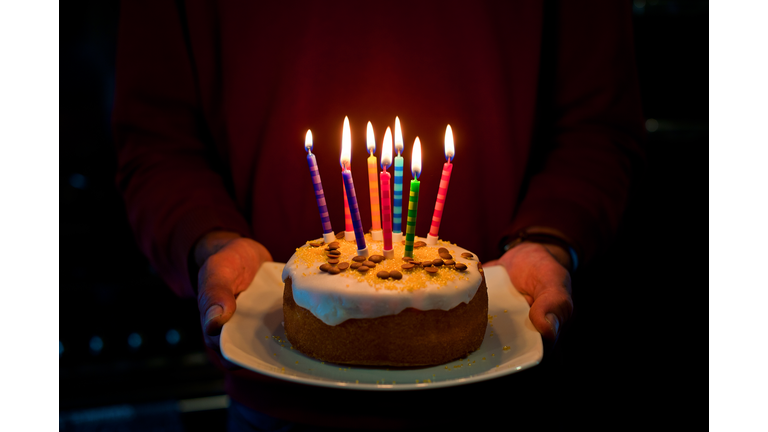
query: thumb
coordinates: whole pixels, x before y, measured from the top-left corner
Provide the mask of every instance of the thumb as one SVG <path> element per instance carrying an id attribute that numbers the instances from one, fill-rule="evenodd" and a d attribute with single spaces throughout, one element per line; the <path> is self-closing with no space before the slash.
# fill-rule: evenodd
<path id="1" fill-rule="evenodd" d="M 232 286 L 219 278 L 214 276 L 204 280 L 200 287 L 198 303 L 202 327 L 204 334 L 208 336 L 216 336 L 220 335 L 222 326 L 231 318 L 236 309 L 236 302 Z M 200 269 L 202 274 L 204 269 Z"/>
<path id="2" fill-rule="evenodd" d="M 559 295 L 556 293 L 546 293 L 533 300 L 534 301 L 529 312 L 529 318 L 534 326 L 541 334 L 546 339 L 555 342 L 560 332 L 562 324 L 566 322 L 572 313 L 573 307 L 572 301 L 567 294 Z"/>

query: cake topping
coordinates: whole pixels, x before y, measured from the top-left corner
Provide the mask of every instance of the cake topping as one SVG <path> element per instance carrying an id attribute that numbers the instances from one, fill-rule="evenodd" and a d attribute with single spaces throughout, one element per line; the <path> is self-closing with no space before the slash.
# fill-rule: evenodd
<path id="1" fill-rule="evenodd" d="M 373 255 L 369 257 L 369 261 L 370 261 L 374 263 L 379 263 L 385 259 L 384 256 L 380 255 Z"/>
<path id="2" fill-rule="evenodd" d="M 425 269 L 428 273 L 433 274 L 437 273 L 438 272 L 438 268 L 433 266 L 428 266 L 430 267 L 425 267 Z"/>
<path id="3" fill-rule="evenodd" d="M 367 260 L 366 257 L 360 256 L 354 256 L 352 259 L 352 261 L 361 263 Z"/>
<path id="4" fill-rule="evenodd" d="M 452 254 L 451 256 L 448 252 L 444 252 L 439 254 L 440 258 L 445 259 L 443 260 L 449 259 L 453 259 Z"/>
<path id="5" fill-rule="evenodd" d="M 446 260 L 445 259 L 444 264 L 447 266 L 454 266 L 456 264 L 454 260 L 450 259 Z"/>
<path id="6" fill-rule="evenodd" d="M 340 245 L 338 242 L 334 241 L 328 245 L 328 249 L 333 250 L 339 249 Z"/>
<path id="7" fill-rule="evenodd" d="M 440 247 L 438 250 L 438 252 L 439 254 L 446 253 L 446 254 L 449 253 L 448 249 L 444 248 L 445 247 Z"/>
<path id="8" fill-rule="evenodd" d="M 466 269 L 468 268 L 465 264 L 461 263 L 456 263 L 455 266 L 456 269 L 462 271 L 468 270 Z"/>
<path id="9" fill-rule="evenodd" d="M 438 258 L 433 261 L 433 265 L 439 267 L 444 265 L 444 261 L 443 260 Z"/>
<path id="10" fill-rule="evenodd" d="M 342 262 L 338 264 L 337 268 L 343 271 L 350 267 L 350 264 L 347 262 Z"/>
<path id="11" fill-rule="evenodd" d="M 319 247 L 323 245 L 323 242 L 321 241 L 316 241 L 312 242 L 309 242 L 309 245 L 312 247 Z"/>
<path id="12" fill-rule="evenodd" d="M 387 279 L 390 277 L 390 273 L 386 271 L 379 271 L 376 276 L 381 279 Z"/>
<path id="13" fill-rule="evenodd" d="M 394 270 L 389 272 L 389 276 L 393 279 L 398 280 L 402 279 L 403 275 L 398 271 Z"/>
<path id="14" fill-rule="evenodd" d="M 414 264 L 410 263 L 406 263 L 401 266 L 402 269 L 406 270 L 410 270 L 414 268 L 415 266 Z"/>
<path id="15" fill-rule="evenodd" d="M 326 263 L 319 266 L 319 269 L 323 271 L 323 272 L 327 272 L 331 266 L 330 265 Z"/>
<path id="16" fill-rule="evenodd" d="M 345 233 L 346 232 L 342 231 L 338 233 L 334 236 L 338 239 L 343 239 L 345 237 Z"/>
<path id="17" fill-rule="evenodd" d="M 470 253 L 466 252 L 464 253 L 463 253 L 460 255 L 464 258 L 466 258 L 470 259 L 474 257 L 474 255 Z"/>
<path id="18" fill-rule="evenodd" d="M 334 265 L 339 263 L 339 259 L 334 258 L 330 258 L 327 260 L 328 264 L 330 264 Z"/>
<path id="19" fill-rule="evenodd" d="M 364 265 L 360 265 L 357 269 L 358 272 L 364 273 L 368 271 L 369 269 L 370 268 Z"/>
<path id="20" fill-rule="evenodd" d="M 359 262 L 354 262 L 349 266 L 353 269 L 357 269 L 363 265 Z"/>
<path id="21" fill-rule="evenodd" d="M 338 274 L 342 271 L 337 267 L 331 267 L 328 269 L 328 273 L 333 274 Z"/>
<path id="22" fill-rule="evenodd" d="M 369 268 L 373 268 L 377 265 L 375 263 L 369 260 L 365 260 L 367 261 L 363 261 L 362 264 L 363 265 Z"/>
<path id="23" fill-rule="evenodd" d="M 413 261 L 413 258 L 409 257 L 402 257 L 401 259 L 404 261 L 409 262 Z"/>

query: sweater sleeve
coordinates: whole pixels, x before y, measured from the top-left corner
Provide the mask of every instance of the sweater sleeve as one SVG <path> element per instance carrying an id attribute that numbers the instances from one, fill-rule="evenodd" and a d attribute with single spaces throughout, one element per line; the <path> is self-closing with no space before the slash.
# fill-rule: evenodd
<path id="1" fill-rule="evenodd" d="M 550 16 L 549 26 L 545 25 L 543 62 L 540 87 L 539 134 L 533 148 L 527 187 L 512 224 L 504 233 L 510 235 L 532 226 L 545 227 L 562 233 L 566 241 L 574 247 L 582 263 L 588 261 L 605 248 L 616 234 L 622 214 L 626 206 L 630 182 L 644 159 L 641 141 L 645 139 L 633 45 L 630 3 L 609 1 L 600 2 L 562 2 L 561 7 Z"/>
<path id="2" fill-rule="evenodd" d="M 246 236 L 250 234 L 249 226 L 237 208 L 227 189 L 217 162 L 217 154 L 210 139 L 199 104 L 194 71 L 189 48 L 185 42 L 184 21 L 174 2 L 166 1 L 148 2 L 130 1 L 122 3 L 118 42 L 117 73 L 113 128 L 118 160 L 117 185 L 123 196 L 129 220 L 140 248 L 168 285 L 180 296 L 194 296 L 196 290 L 190 283 L 189 255 L 194 243 L 204 234 L 215 229 L 234 231 Z"/>

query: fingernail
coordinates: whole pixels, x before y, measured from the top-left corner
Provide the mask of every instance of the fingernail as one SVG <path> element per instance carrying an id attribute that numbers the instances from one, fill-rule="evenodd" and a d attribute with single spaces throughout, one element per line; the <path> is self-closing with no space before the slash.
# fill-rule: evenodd
<path id="1" fill-rule="evenodd" d="M 214 305 L 213 305 L 206 311 L 204 327 L 207 327 L 208 323 L 213 319 L 223 314 L 223 309 L 220 305 L 216 304 Z"/>
<path id="2" fill-rule="evenodd" d="M 557 337 L 559 329 L 559 321 L 557 317 L 553 314 L 551 313 L 547 313 L 549 314 L 546 314 L 545 318 L 550 325 L 551 329 L 556 337 Z"/>

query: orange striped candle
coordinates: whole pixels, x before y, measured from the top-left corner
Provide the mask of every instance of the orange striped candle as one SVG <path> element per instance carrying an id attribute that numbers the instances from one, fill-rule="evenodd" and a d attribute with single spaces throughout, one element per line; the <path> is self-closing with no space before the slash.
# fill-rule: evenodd
<path id="1" fill-rule="evenodd" d="M 378 185 L 377 165 L 378 165 L 376 156 L 374 155 L 376 147 L 375 142 L 375 137 L 370 120 L 367 125 L 367 149 L 370 155 L 367 161 L 368 165 L 369 185 L 371 209 L 372 226 L 371 231 L 372 239 L 380 241 L 383 240 L 380 213 L 380 207 Z"/>
<path id="2" fill-rule="evenodd" d="M 446 162 L 443 167 L 442 175 L 433 215 L 430 230 L 426 239 L 427 245 L 435 245 L 438 239 L 438 232 L 442 217 L 449 184 L 452 171 L 452 165 L 451 161 L 455 154 L 452 130 L 448 124 L 445 135 L 445 150 Z"/>

